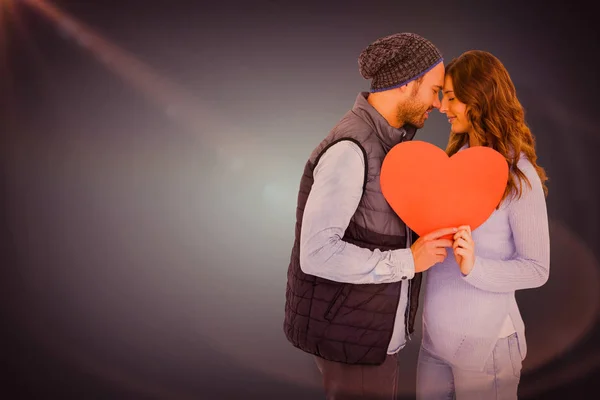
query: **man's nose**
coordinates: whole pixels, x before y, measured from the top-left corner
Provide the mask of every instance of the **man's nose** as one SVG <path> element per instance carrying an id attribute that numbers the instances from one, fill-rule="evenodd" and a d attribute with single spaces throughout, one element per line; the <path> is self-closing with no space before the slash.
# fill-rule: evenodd
<path id="1" fill-rule="evenodd" d="M 438 97 L 436 97 L 433 103 L 433 107 L 439 109 L 440 109 L 441 105 L 440 101 Z"/>

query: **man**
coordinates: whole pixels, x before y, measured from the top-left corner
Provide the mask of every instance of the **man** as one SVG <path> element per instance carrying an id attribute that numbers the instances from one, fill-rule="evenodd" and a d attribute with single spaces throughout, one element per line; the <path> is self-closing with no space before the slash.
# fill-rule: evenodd
<path id="1" fill-rule="evenodd" d="M 394 145 L 413 138 L 418 128 L 422 128 L 430 111 L 440 106 L 438 94 L 442 88 L 444 77 L 443 59 L 437 48 L 426 39 L 410 32 L 380 38 L 363 50 L 359 58 L 359 71 L 365 79 L 372 79 L 370 93 L 360 92 L 353 107 L 314 150 L 306 164 L 300 185 L 295 236 L 288 272 L 284 329 L 287 338 L 296 347 L 314 356 L 322 374 L 328 399 L 363 398 L 395 398 L 397 382 L 397 354 L 406 344 L 407 336 L 413 332 L 422 272 L 446 257 L 445 247 L 451 247 L 453 243 L 440 237 L 457 230 L 450 228 L 438 231 L 412 242 L 412 233 L 393 211 L 381 193 L 379 175 L 384 157 Z"/>

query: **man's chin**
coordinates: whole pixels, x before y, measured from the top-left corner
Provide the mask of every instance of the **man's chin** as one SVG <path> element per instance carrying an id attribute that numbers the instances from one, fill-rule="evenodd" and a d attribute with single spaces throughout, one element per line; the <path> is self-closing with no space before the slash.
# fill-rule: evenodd
<path id="1" fill-rule="evenodd" d="M 423 128 L 425 124 L 425 120 L 421 120 L 423 121 L 416 121 L 418 122 L 412 121 L 408 121 L 407 124 L 417 129 L 421 129 Z"/>

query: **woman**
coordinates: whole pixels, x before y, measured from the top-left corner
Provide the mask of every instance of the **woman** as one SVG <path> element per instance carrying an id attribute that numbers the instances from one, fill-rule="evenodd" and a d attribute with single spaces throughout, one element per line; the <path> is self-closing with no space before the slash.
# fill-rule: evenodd
<path id="1" fill-rule="evenodd" d="M 485 223 L 472 232 L 469 226 L 462 226 L 454 236 L 453 254 L 427 272 L 423 314 L 423 334 L 417 372 L 417 399 L 516 399 L 522 364 L 526 354 L 524 326 L 515 298 L 515 291 L 543 286 L 549 275 L 549 230 L 545 197 L 547 193 L 545 172 L 537 163 L 534 138 L 525 122 L 523 109 L 517 98 L 515 88 L 508 73 L 500 61 L 488 52 L 468 51 L 447 65 L 440 111 L 446 115 L 451 125 L 451 133 L 446 152 L 450 155 L 472 146 L 489 146 L 502 154 L 509 164 L 510 172 L 506 190 L 500 204 Z"/>

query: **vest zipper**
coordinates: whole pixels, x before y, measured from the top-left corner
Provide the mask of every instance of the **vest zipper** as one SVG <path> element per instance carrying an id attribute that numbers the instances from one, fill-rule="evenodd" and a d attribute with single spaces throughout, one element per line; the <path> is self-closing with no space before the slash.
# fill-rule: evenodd
<path id="1" fill-rule="evenodd" d="M 407 307 L 405 311 L 405 333 L 409 342 L 411 338 L 408 325 L 410 313 L 411 297 L 412 280 L 408 280 Z M 407 248 L 409 248 L 412 244 L 410 230 L 407 225 L 405 225 L 406 231 L 406 238 Z"/>
<path id="2" fill-rule="evenodd" d="M 406 337 L 410 342 L 411 338 L 409 331 L 408 323 L 410 314 L 411 296 L 412 280 L 408 280 L 407 299 L 407 307 L 405 311 L 405 333 Z M 405 223 L 406 237 L 406 248 L 410 248 L 412 244 L 411 236 L 409 227 Z M 403 142 L 405 138 L 407 133 L 406 129 L 404 129 L 401 142 Z"/>

